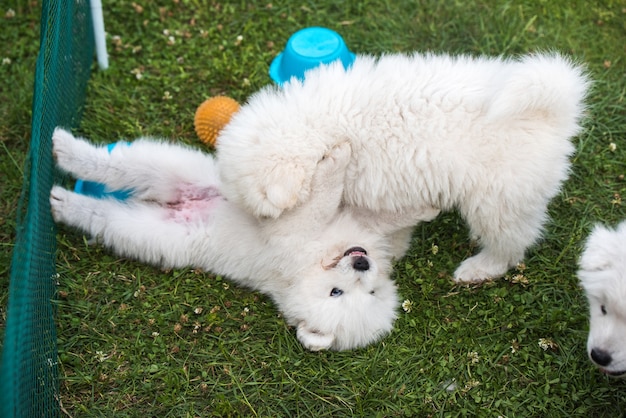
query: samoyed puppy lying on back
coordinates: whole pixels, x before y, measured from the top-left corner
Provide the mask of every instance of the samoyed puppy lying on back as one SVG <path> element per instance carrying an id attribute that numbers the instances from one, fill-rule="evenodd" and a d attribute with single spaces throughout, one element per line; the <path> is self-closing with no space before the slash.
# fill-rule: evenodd
<path id="1" fill-rule="evenodd" d="M 215 162 L 212 156 L 179 145 L 143 138 L 126 145 L 118 145 L 109 152 L 106 147 L 97 147 L 59 128 L 53 134 L 53 153 L 60 168 L 82 179 L 103 183 L 111 190 L 132 190 L 130 197 L 123 201 L 112 198 L 94 198 L 56 186 L 51 190 L 50 201 L 54 220 L 90 234 L 118 254 L 166 268 L 195 267 L 225 276 L 237 283 L 267 294 L 273 299 L 289 324 L 296 327 L 298 340 L 309 350 L 333 349 L 342 350 L 361 347 L 373 342 L 390 331 L 397 313 L 398 301 L 395 284 L 389 279 L 392 255 L 405 252 L 410 236 L 394 242 L 363 227 L 350 213 L 339 210 L 345 167 L 350 159 L 350 148 L 346 143 L 331 147 L 319 163 L 311 183 L 311 199 L 277 219 L 258 220 L 224 198 Z"/>
<path id="2" fill-rule="evenodd" d="M 588 238 L 582 255 L 580 259 L 580 268 L 577 274 L 586 293 L 589 304 L 589 333 L 587 343 L 587 350 L 590 360 L 605 373 L 612 376 L 626 376 L 626 220 L 613 229 L 597 225 Z"/>
<path id="3" fill-rule="evenodd" d="M 547 206 L 567 177 L 574 148 L 569 140 L 581 130 L 579 124 L 588 83 L 581 68 L 559 54 L 536 54 L 513 59 L 425 54 L 391 54 L 380 57 L 358 56 L 347 71 L 339 62 L 306 72 L 304 82 L 293 79 L 281 88 L 270 86 L 253 95 L 233 118 L 219 137 L 218 160 L 226 197 L 257 217 L 279 218 L 284 212 L 316 199 L 313 181 L 320 161 L 332 148 L 345 143 L 350 144 L 352 156 L 339 178 L 344 184 L 342 202 L 356 212 L 361 219 L 383 234 L 413 227 L 420 220 L 434 217 L 441 211 L 456 209 L 468 223 L 472 237 L 479 240 L 481 251 L 461 264 L 454 273 L 455 281 L 476 282 L 501 276 L 523 259 L 526 249 L 538 240 L 547 217 Z"/>

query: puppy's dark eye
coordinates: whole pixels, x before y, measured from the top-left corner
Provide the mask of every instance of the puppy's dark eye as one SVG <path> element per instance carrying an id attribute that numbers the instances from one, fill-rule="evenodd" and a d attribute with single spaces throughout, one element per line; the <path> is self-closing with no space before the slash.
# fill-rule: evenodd
<path id="1" fill-rule="evenodd" d="M 375 290 L 371 290 L 369 293 L 372 295 L 376 294 L 375 293 Z"/>
<path id="2" fill-rule="evenodd" d="M 603 315 L 606 315 L 607 313 L 606 307 L 603 305 L 601 305 L 601 311 Z"/>
<path id="3" fill-rule="evenodd" d="M 337 297 L 343 294 L 344 293 L 343 290 L 342 290 L 338 288 L 333 288 L 330 293 L 330 296 L 333 297 Z"/>

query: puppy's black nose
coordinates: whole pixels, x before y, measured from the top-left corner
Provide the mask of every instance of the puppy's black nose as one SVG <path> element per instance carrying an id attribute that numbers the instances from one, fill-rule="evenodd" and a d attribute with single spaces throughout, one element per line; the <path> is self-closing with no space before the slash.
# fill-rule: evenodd
<path id="1" fill-rule="evenodd" d="M 369 270 L 369 263 L 366 257 L 362 256 L 359 256 L 354 259 L 352 264 L 354 269 L 358 271 L 365 271 Z"/>
<path id="2" fill-rule="evenodd" d="M 612 359 L 611 354 L 603 350 L 595 348 L 591 350 L 590 356 L 593 361 L 600 366 L 607 366 L 611 363 Z"/>

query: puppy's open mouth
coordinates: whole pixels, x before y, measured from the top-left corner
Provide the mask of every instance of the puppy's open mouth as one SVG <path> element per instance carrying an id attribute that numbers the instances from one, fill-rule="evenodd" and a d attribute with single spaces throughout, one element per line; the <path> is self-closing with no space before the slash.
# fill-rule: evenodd
<path id="1" fill-rule="evenodd" d="M 337 266 L 340 261 L 345 257 L 349 256 L 362 257 L 367 255 L 367 251 L 361 247 L 356 246 L 350 248 L 341 255 L 334 258 L 332 263 L 328 265 L 322 265 L 325 270 L 331 269 Z"/>
<path id="2" fill-rule="evenodd" d="M 351 248 L 347 250 L 344 254 L 344 256 L 363 256 L 367 255 L 367 251 L 361 247 L 351 247 Z"/>

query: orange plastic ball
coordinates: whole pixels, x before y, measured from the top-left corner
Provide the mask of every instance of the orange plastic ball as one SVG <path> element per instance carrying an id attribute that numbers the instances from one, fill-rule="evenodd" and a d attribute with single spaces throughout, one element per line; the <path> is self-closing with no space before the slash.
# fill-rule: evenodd
<path id="1" fill-rule="evenodd" d="M 219 133 L 230 120 L 233 114 L 239 110 L 239 103 L 230 97 L 222 96 L 215 96 L 203 102 L 197 109 L 195 114 L 194 123 L 195 130 L 200 140 L 211 146 L 215 146 Z"/>

